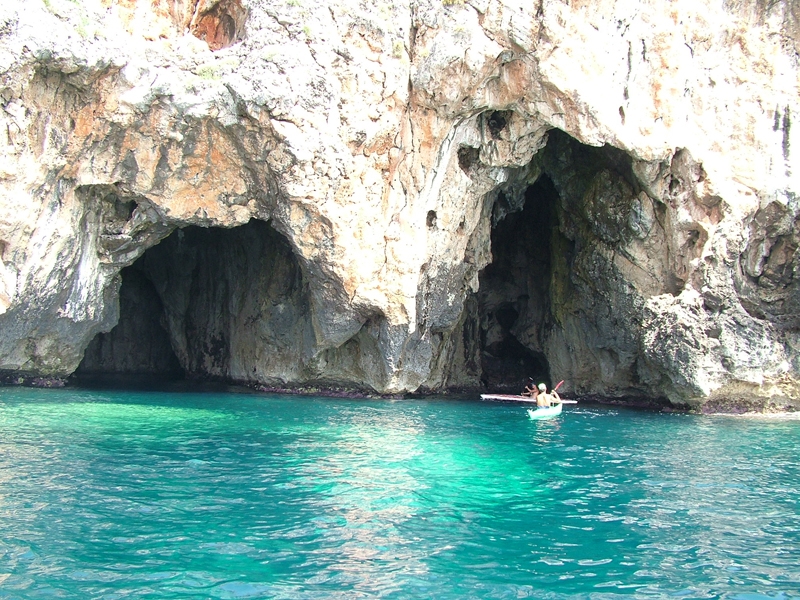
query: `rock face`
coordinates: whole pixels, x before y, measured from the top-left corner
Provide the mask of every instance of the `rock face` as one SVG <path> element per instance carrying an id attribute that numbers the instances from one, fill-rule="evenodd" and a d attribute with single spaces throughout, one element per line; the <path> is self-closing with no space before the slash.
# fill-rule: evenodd
<path id="1" fill-rule="evenodd" d="M 0 5 L 0 371 L 8 378 L 96 373 L 181 374 L 281 387 L 340 386 L 381 393 L 518 388 L 529 377 L 566 381 L 572 394 L 656 398 L 697 406 L 800 406 L 799 163 L 797 153 L 799 9 L 789 0 L 606 1 L 414 0 L 380 3 L 249 0 L 13 0 Z"/>

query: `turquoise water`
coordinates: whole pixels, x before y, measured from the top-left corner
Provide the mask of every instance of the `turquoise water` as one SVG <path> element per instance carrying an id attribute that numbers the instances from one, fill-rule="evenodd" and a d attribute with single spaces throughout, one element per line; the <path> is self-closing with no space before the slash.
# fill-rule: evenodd
<path id="1" fill-rule="evenodd" d="M 520 406 L 449 400 L 366 401 L 229 394 L 112 393 L 0 388 L 0 598 L 663 598 L 800 598 L 800 421 L 664 414 L 572 405 L 556 420 L 533 422 Z"/>

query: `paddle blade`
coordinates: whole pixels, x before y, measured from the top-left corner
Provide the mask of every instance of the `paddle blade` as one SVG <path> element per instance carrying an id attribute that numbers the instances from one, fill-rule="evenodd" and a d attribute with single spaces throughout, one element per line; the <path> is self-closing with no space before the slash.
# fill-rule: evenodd
<path id="1" fill-rule="evenodd" d="M 555 387 L 553 390 L 553 391 L 557 391 L 562 384 L 564 383 L 564 380 L 561 380 Z"/>

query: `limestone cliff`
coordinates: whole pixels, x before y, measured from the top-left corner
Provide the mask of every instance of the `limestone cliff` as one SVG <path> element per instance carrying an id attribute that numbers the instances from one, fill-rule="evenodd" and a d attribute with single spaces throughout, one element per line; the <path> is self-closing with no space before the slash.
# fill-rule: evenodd
<path id="1" fill-rule="evenodd" d="M 0 7 L 0 370 L 8 378 L 95 373 L 175 373 L 281 387 L 342 386 L 380 392 L 518 387 L 529 376 L 567 380 L 573 394 L 662 398 L 693 405 L 749 403 L 797 407 L 800 403 L 800 303 L 798 273 L 800 163 L 797 156 L 799 10 L 795 2 L 751 0 L 538 0 L 411 0 L 396 2 L 276 0 L 7 0 Z"/>

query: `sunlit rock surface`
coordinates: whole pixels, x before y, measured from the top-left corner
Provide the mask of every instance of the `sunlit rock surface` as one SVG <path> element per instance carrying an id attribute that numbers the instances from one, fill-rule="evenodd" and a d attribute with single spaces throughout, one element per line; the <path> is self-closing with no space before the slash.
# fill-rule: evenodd
<path id="1" fill-rule="evenodd" d="M 308 0 L 8 0 L 0 5 L 0 371 L 9 379 L 80 372 L 181 374 L 279 387 L 330 386 L 385 393 L 518 388 L 530 377 L 567 382 L 564 389 L 581 396 L 666 398 L 675 403 L 788 407 L 800 404 L 800 311 L 798 289 L 798 107 L 798 8 L 788 1 L 620 1 L 312 2 Z"/>

